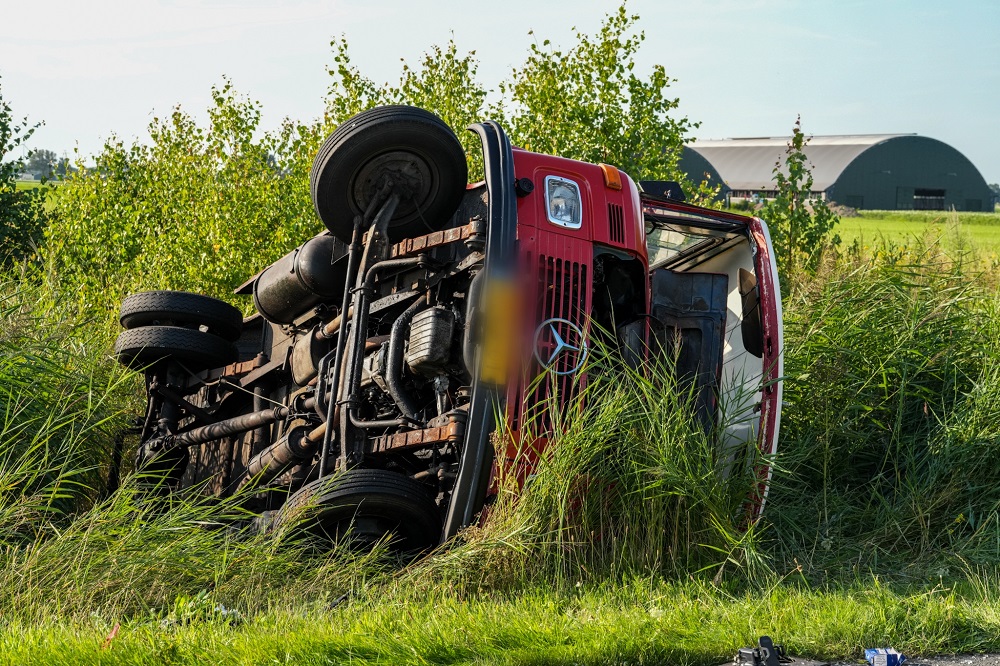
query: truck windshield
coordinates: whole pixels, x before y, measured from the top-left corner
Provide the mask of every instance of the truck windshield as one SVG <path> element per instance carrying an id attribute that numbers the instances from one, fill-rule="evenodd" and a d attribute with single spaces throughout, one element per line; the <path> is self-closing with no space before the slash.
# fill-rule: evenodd
<path id="1" fill-rule="evenodd" d="M 655 225 L 647 224 L 647 247 L 649 255 L 650 269 L 659 268 L 682 256 L 689 256 L 720 243 L 725 239 L 725 235 L 715 231 L 700 229 L 679 225 Z"/>

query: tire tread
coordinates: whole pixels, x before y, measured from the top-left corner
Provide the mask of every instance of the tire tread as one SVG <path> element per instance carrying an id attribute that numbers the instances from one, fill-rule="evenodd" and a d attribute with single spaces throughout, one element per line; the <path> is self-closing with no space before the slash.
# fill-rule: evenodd
<path id="1" fill-rule="evenodd" d="M 242 331 L 243 317 L 239 309 L 221 300 L 199 294 L 179 291 L 158 290 L 132 294 L 124 299 L 121 306 L 119 321 L 124 328 L 133 329 L 157 324 L 162 321 L 170 321 L 187 325 L 203 325 L 218 336 L 231 341 L 238 339 Z"/>
<path id="2" fill-rule="evenodd" d="M 215 335 L 198 330 L 171 326 L 147 326 L 123 331 L 116 340 L 113 351 L 120 363 L 132 369 L 139 370 L 166 357 L 190 365 L 190 369 L 196 371 L 212 367 L 221 367 L 233 362 L 238 358 L 238 352 L 234 344 Z"/>

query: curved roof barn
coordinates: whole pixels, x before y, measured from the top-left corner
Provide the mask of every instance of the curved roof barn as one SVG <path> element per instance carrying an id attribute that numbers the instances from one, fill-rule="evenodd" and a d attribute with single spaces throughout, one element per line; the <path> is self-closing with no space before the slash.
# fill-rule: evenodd
<path id="1" fill-rule="evenodd" d="M 877 134 L 868 135 L 813 136 L 804 150 L 814 178 L 813 192 L 835 202 L 856 208 L 877 209 L 952 209 L 967 211 L 993 211 L 993 194 L 978 169 L 959 151 L 940 141 L 912 134 Z M 765 195 L 774 188 L 773 173 L 776 164 L 784 162 L 788 136 L 717 140 L 700 140 L 685 147 L 679 167 L 693 180 L 702 181 L 708 173 L 710 182 L 723 182 L 726 195 L 746 196 L 755 193 Z"/>

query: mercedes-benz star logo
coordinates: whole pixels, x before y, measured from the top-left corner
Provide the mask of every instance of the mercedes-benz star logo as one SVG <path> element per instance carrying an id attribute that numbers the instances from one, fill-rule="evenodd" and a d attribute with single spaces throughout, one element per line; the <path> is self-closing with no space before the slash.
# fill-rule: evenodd
<path id="1" fill-rule="evenodd" d="M 534 353 L 537 360 L 544 369 L 558 375 L 567 375 L 575 373 L 583 366 L 589 351 L 583 331 L 578 325 L 564 318 L 551 318 L 542 322 L 535 331 L 534 340 Z"/>

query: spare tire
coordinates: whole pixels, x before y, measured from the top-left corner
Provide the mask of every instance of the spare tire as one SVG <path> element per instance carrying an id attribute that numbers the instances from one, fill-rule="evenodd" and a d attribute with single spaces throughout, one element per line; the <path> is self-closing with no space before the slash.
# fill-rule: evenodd
<path id="1" fill-rule="evenodd" d="M 444 228 L 461 201 L 467 180 L 467 166 L 463 148 L 453 131 L 437 116 L 423 109 L 400 105 L 379 107 L 363 112 L 342 123 L 323 144 L 314 160 L 310 180 L 311 195 L 317 214 L 329 230 L 340 239 L 350 242 L 354 217 L 363 214 L 387 177 L 391 179 L 402 197 L 389 225 L 390 235 L 396 238 L 426 234 Z"/>
<path id="2" fill-rule="evenodd" d="M 120 324 L 128 330 L 151 325 L 190 326 L 205 326 L 209 332 L 230 341 L 238 339 L 242 331 L 243 317 L 239 309 L 221 300 L 198 294 L 179 291 L 158 290 L 133 294 L 123 300 L 120 311 Z"/>
<path id="3" fill-rule="evenodd" d="M 293 494 L 273 516 L 272 529 L 291 528 L 300 529 L 325 541 L 338 542 L 346 540 L 354 549 L 367 550 L 388 536 L 390 549 L 398 553 L 414 556 L 429 550 L 439 543 L 442 527 L 440 512 L 428 488 L 417 481 L 398 473 L 376 469 L 353 469 L 336 476 L 319 479 L 307 484 Z"/>
<path id="4" fill-rule="evenodd" d="M 177 361 L 194 371 L 225 366 L 237 360 L 238 352 L 234 344 L 215 335 L 198 330 L 171 326 L 149 326 L 126 330 L 119 335 L 114 346 L 114 352 L 119 362 L 134 370 L 140 370 L 160 360 L 169 359 Z"/>

